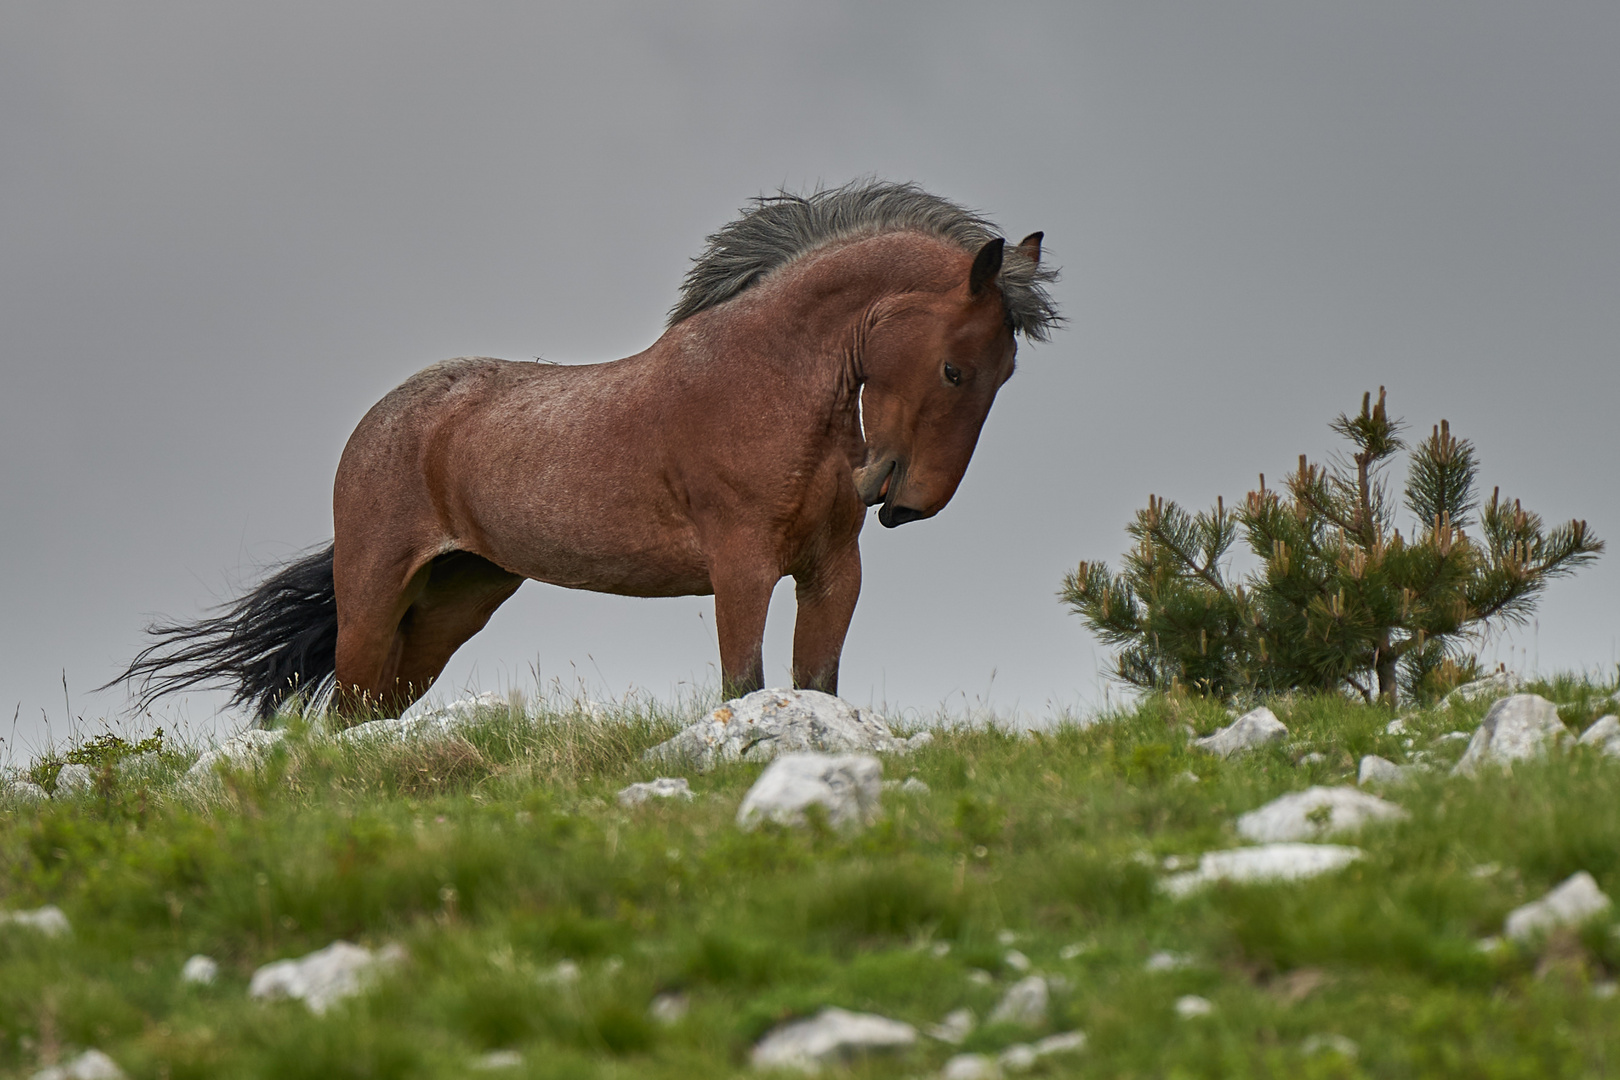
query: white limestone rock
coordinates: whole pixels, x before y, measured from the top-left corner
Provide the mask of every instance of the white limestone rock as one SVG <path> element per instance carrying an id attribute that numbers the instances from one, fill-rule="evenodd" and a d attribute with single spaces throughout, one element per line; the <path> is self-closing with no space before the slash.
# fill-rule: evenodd
<path id="1" fill-rule="evenodd" d="M 1261 706 L 1241 716 L 1231 724 L 1206 737 L 1194 739 L 1189 744 L 1224 758 L 1236 753 L 1244 752 L 1285 739 L 1289 734 L 1288 730 L 1267 707 Z"/>
<path id="2" fill-rule="evenodd" d="M 813 690 L 765 689 L 727 702 L 670 739 L 646 751 L 643 759 L 706 772 L 725 760 L 769 761 L 780 754 L 809 751 L 825 753 L 902 753 L 925 741 L 926 732 L 909 741 L 895 736 L 881 718 L 870 710 L 857 708 L 839 698 Z"/>
<path id="3" fill-rule="evenodd" d="M 71 933 L 71 924 L 60 908 L 54 905 L 47 905 L 34 909 L 7 912 L 0 910 L 0 926 L 11 925 L 21 927 L 51 938 L 64 936 Z"/>
<path id="4" fill-rule="evenodd" d="M 1161 882 L 1161 887 L 1172 896 L 1181 897 L 1216 882 L 1227 881 L 1238 883 L 1269 883 L 1301 880 L 1338 870 L 1361 857 L 1360 849 L 1341 845 L 1298 843 L 1275 843 L 1257 847 L 1232 849 L 1207 853 L 1200 857 L 1198 869 L 1172 875 Z"/>
<path id="5" fill-rule="evenodd" d="M 1375 785 L 1399 785 L 1411 782 L 1421 770 L 1411 766 L 1397 764 L 1377 755 L 1364 755 L 1359 764 L 1357 782 L 1360 786 Z"/>
<path id="6" fill-rule="evenodd" d="M 33 1074 L 32 1080 L 125 1080 L 126 1075 L 113 1059 L 99 1050 L 88 1049 L 67 1063 L 46 1068 Z"/>
<path id="7" fill-rule="evenodd" d="M 1060 1054 L 1078 1052 L 1084 1049 L 1087 1043 L 1086 1033 L 1079 1031 L 1070 1031 L 1051 1035 L 1037 1041 L 1033 1046 L 1037 1058 Z"/>
<path id="8" fill-rule="evenodd" d="M 1331 834 L 1356 831 L 1368 823 L 1401 820 L 1409 815 L 1401 807 L 1353 788 L 1314 786 L 1300 792 L 1289 793 L 1239 817 L 1236 824 L 1238 833 L 1245 839 L 1257 843 L 1320 839 Z"/>
<path id="9" fill-rule="evenodd" d="M 55 798 L 68 798 L 90 792 L 95 787 L 95 774 L 88 765 L 77 763 L 69 763 L 62 766 L 56 778 Z"/>
<path id="10" fill-rule="evenodd" d="M 1176 1000 L 1174 1007 L 1178 1016 L 1184 1019 L 1189 1019 L 1211 1015 L 1214 1011 L 1214 1004 L 1206 998 L 1198 995 L 1183 995 Z"/>
<path id="11" fill-rule="evenodd" d="M 1010 986 L 988 1018 L 989 1023 L 1008 1023 L 1031 1027 L 1038 1027 L 1046 1022 L 1049 1009 L 1050 996 L 1048 984 L 1044 978 L 1038 975 L 1029 975 Z"/>
<path id="12" fill-rule="evenodd" d="M 1497 701 L 1490 707 L 1453 771 L 1454 775 L 1475 776 L 1486 763 L 1510 766 L 1512 762 L 1536 757 L 1559 745 L 1569 738 L 1569 733 L 1558 716 L 1556 706 L 1546 699 L 1534 694 L 1516 694 Z"/>
<path id="13" fill-rule="evenodd" d="M 997 1057 L 997 1063 L 1006 1073 L 1023 1073 L 1033 1068 L 1037 1060 L 1037 1056 L 1032 1046 L 1021 1042 L 1005 1047 Z"/>
<path id="14" fill-rule="evenodd" d="M 976 1027 L 977 1019 L 972 1009 L 964 1007 L 949 1012 L 939 1023 L 926 1028 L 924 1033 L 937 1040 L 952 1045 L 960 1045 Z"/>
<path id="15" fill-rule="evenodd" d="M 857 1013 L 829 1006 L 812 1019 L 791 1022 L 773 1029 L 752 1049 L 751 1062 L 756 1069 L 790 1069 L 816 1075 L 825 1066 L 849 1061 L 869 1053 L 907 1049 L 917 1042 L 917 1032 L 911 1025 L 873 1014 Z"/>
<path id="16" fill-rule="evenodd" d="M 0 782 L 0 795 L 9 798 L 12 802 L 33 803 L 49 800 L 49 794 L 41 787 L 26 777 L 19 776 Z"/>
<path id="17" fill-rule="evenodd" d="M 523 1058 L 520 1052 L 512 1050 L 492 1050 L 470 1061 L 469 1067 L 476 1071 L 493 1071 L 520 1068 L 523 1064 Z"/>
<path id="18" fill-rule="evenodd" d="M 1620 718 L 1615 715 L 1606 715 L 1594 722 L 1579 738 L 1578 743 L 1582 745 L 1594 746 L 1607 756 L 1620 757 Z"/>
<path id="19" fill-rule="evenodd" d="M 682 992 L 666 992 L 656 996 L 649 1005 L 649 1016 L 657 1023 L 663 1026 L 674 1026 L 684 1019 L 690 1009 L 690 999 Z"/>
<path id="20" fill-rule="evenodd" d="M 882 763 L 876 758 L 859 754 L 786 753 L 773 760 L 744 797 L 736 817 L 738 825 L 749 830 L 766 820 L 786 825 L 803 825 L 807 809 L 815 804 L 824 808 L 829 823 L 838 828 L 857 827 L 870 823 L 880 809 Z"/>
<path id="21" fill-rule="evenodd" d="M 212 780 L 219 765 L 237 768 L 256 766 L 261 763 L 271 750 L 286 738 L 286 729 L 269 730 L 249 728 L 228 739 L 223 743 L 201 754 L 185 774 L 184 781 L 196 784 Z"/>
<path id="22" fill-rule="evenodd" d="M 689 801 L 695 797 L 686 778 L 669 778 L 661 777 L 649 782 L 634 783 L 620 790 L 617 794 L 617 800 L 621 806 L 628 807 L 638 806 L 652 799 L 678 799 Z"/>
<path id="23" fill-rule="evenodd" d="M 217 961 L 207 955 L 197 954 L 188 958 L 182 968 L 180 977 L 183 984 L 208 985 L 216 981 L 219 969 Z"/>
<path id="24" fill-rule="evenodd" d="M 249 997 L 258 1000 L 294 999 L 303 1001 L 312 1013 L 323 1014 L 337 1002 L 363 992 L 378 973 L 398 964 L 405 955 L 398 945 L 389 946 L 377 952 L 342 941 L 336 941 L 327 947 L 300 958 L 277 961 L 263 966 L 254 972 L 249 985 Z"/>
<path id="25" fill-rule="evenodd" d="M 1309 1036 L 1300 1045 L 1300 1054 L 1307 1057 L 1323 1053 L 1332 1053 L 1337 1054 L 1349 1060 L 1353 1060 L 1359 1055 L 1359 1047 L 1352 1039 L 1336 1033 L 1327 1033 Z"/>
<path id="26" fill-rule="evenodd" d="M 984 1054 L 958 1054 L 949 1059 L 940 1073 L 941 1080 L 1001 1080 L 1002 1072 L 995 1060 Z"/>
<path id="27" fill-rule="evenodd" d="M 1517 676 L 1505 671 L 1457 687 L 1446 696 L 1442 704 L 1448 706 L 1512 694 L 1518 689 L 1520 682 Z"/>
<path id="28" fill-rule="evenodd" d="M 1504 936 L 1514 941 L 1525 942 L 1551 930 L 1563 927 L 1576 926 L 1609 910 L 1612 901 L 1599 887 L 1591 875 L 1580 870 L 1540 899 L 1524 905 L 1510 912 L 1504 923 Z"/>
<path id="29" fill-rule="evenodd" d="M 1184 969 L 1193 965 L 1192 957 L 1183 954 L 1165 950 L 1161 950 L 1150 955 L 1144 964 L 1143 970 L 1150 973 L 1161 973 Z"/>

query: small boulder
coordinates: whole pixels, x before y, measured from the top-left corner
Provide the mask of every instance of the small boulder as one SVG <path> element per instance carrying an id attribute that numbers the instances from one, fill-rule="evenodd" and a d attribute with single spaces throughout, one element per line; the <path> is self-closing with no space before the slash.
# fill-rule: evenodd
<path id="1" fill-rule="evenodd" d="M 985 1054 L 958 1054 L 949 1059 L 940 1073 L 941 1080 L 1000 1080 L 1003 1074 L 995 1060 Z"/>
<path id="2" fill-rule="evenodd" d="M 1359 764 L 1357 782 L 1360 786 L 1375 785 L 1398 785 L 1410 782 L 1420 770 L 1410 766 L 1403 766 L 1377 755 L 1364 755 Z"/>
<path id="3" fill-rule="evenodd" d="M 206 955 L 197 954 L 190 957 L 183 965 L 180 976 L 182 984 L 208 985 L 215 982 L 219 969 L 217 961 Z"/>
<path id="4" fill-rule="evenodd" d="M 295 999 L 303 1001 L 312 1013 L 323 1014 L 336 1002 L 363 992 L 379 970 L 393 966 L 403 959 L 403 951 L 397 946 L 391 946 L 377 952 L 342 941 L 336 941 L 327 947 L 297 959 L 280 960 L 263 966 L 254 972 L 249 985 L 249 997 L 259 1000 Z"/>
<path id="5" fill-rule="evenodd" d="M 1453 771 L 1454 775 L 1473 776 L 1487 763 L 1502 765 L 1538 756 L 1569 738 L 1569 733 L 1558 716 L 1556 706 L 1546 699 L 1534 694 L 1516 694 L 1497 701 L 1490 707 Z"/>
<path id="6" fill-rule="evenodd" d="M 286 735 L 286 729 L 269 730 L 250 728 L 239 733 L 218 746 L 202 753 L 185 774 L 184 780 L 193 783 L 206 781 L 212 778 L 217 766 L 224 765 L 235 768 L 259 765 L 274 746 L 283 741 Z"/>
<path id="7" fill-rule="evenodd" d="M 1520 684 L 1519 679 L 1513 674 L 1505 671 L 1458 686 L 1445 697 L 1443 704 L 1448 706 L 1512 694 L 1517 690 Z"/>
<path id="8" fill-rule="evenodd" d="M 1588 872 L 1580 870 L 1540 899 L 1524 905 L 1510 912 L 1504 923 L 1504 936 L 1520 942 L 1528 941 L 1548 931 L 1562 927 L 1576 926 L 1609 910 L 1611 901 Z"/>
<path id="9" fill-rule="evenodd" d="M 813 690 L 766 689 L 727 702 L 670 739 L 646 751 L 643 759 L 704 772 L 727 760 L 768 761 L 784 753 L 809 751 L 825 753 L 902 753 L 923 742 L 927 731 L 909 741 L 895 736 L 881 718 L 870 710 L 857 708 L 839 698 Z"/>
<path id="10" fill-rule="evenodd" d="M 33 803 L 47 800 L 50 796 L 44 789 L 26 777 L 18 776 L 0 782 L 0 796 L 7 797 L 13 801 Z"/>
<path id="11" fill-rule="evenodd" d="M 972 1009 L 964 1007 L 954 1010 L 946 1015 L 940 1022 L 925 1029 L 925 1033 L 936 1040 L 952 1045 L 960 1045 L 974 1029 L 976 1025 L 976 1017 Z"/>
<path id="12" fill-rule="evenodd" d="M 989 1023 L 1008 1023 L 1031 1027 L 1038 1027 L 1046 1022 L 1049 1008 L 1050 996 L 1046 980 L 1038 975 L 1029 975 L 1015 983 L 1009 988 L 988 1018 Z"/>
<path id="13" fill-rule="evenodd" d="M 617 799 L 620 805 L 626 807 L 634 807 L 655 798 L 663 799 L 676 798 L 690 801 L 694 795 L 686 778 L 667 778 L 661 777 L 649 782 L 634 783 L 617 792 Z"/>
<path id="14" fill-rule="evenodd" d="M 11 925 L 22 927 L 38 933 L 46 937 L 59 937 L 71 934 L 71 924 L 60 908 L 54 905 L 46 905 L 35 909 L 8 912 L 0 911 L 0 926 Z"/>
<path id="15" fill-rule="evenodd" d="M 1268 883 L 1301 880 L 1338 870 L 1361 857 L 1362 852 L 1354 847 L 1326 844 L 1292 843 L 1274 843 L 1256 847 L 1231 849 L 1207 853 L 1200 857 L 1197 869 L 1172 875 L 1162 881 L 1161 887 L 1172 896 L 1183 896 L 1215 882 Z"/>
<path id="16" fill-rule="evenodd" d="M 1620 757 L 1620 718 L 1615 715 L 1606 715 L 1597 720 L 1580 736 L 1578 741 L 1580 745 L 1594 746 L 1607 756 Z"/>
<path id="17" fill-rule="evenodd" d="M 125 1080 L 126 1075 L 113 1059 L 99 1050 L 88 1049 L 67 1063 L 46 1068 L 33 1074 L 32 1080 Z"/>
<path id="18" fill-rule="evenodd" d="M 1183 995 L 1176 1000 L 1174 1007 L 1175 1011 L 1180 1018 L 1187 1019 L 1208 1016 L 1214 1012 L 1214 1004 L 1206 998 L 1198 995 Z"/>
<path id="19" fill-rule="evenodd" d="M 62 766 L 56 778 L 55 795 L 58 798 L 72 797 L 90 792 L 95 786 L 96 775 L 88 765 L 77 763 L 69 763 Z"/>
<path id="20" fill-rule="evenodd" d="M 766 820 L 786 825 L 803 825 L 808 807 L 815 805 L 823 807 L 829 823 L 836 827 L 858 827 L 871 822 L 880 808 L 882 763 L 867 755 L 837 755 L 818 753 L 788 753 L 774 759 L 746 794 L 737 812 L 737 824 L 749 830 Z"/>
<path id="21" fill-rule="evenodd" d="M 1257 843 L 1318 839 L 1330 834 L 1356 831 L 1369 822 L 1401 820 L 1409 815 L 1402 808 L 1377 797 L 1348 787 L 1313 786 L 1304 791 L 1287 794 L 1239 817 L 1236 824 L 1238 833 L 1247 840 Z"/>
<path id="22" fill-rule="evenodd" d="M 1289 734 L 1288 730 L 1267 707 L 1262 706 L 1242 715 L 1231 724 L 1206 737 L 1193 739 L 1190 745 L 1217 755 L 1223 758 L 1285 739 Z"/>
<path id="23" fill-rule="evenodd" d="M 829 1006 L 812 1019 L 791 1022 L 773 1029 L 753 1049 L 750 1062 L 758 1069 L 792 1069 L 808 1074 L 818 1074 L 824 1066 L 845 1062 L 873 1052 L 902 1050 L 916 1044 L 917 1032 L 911 1025 L 873 1014 L 857 1013 Z"/>
<path id="24" fill-rule="evenodd" d="M 523 1065 L 523 1058 L 520 1052 L 512 1050 L 492 1050 L 474 1059 L 469 1063 L 469 1067 L 476 1071 L 494 1071 L 519 1068 Z"/>

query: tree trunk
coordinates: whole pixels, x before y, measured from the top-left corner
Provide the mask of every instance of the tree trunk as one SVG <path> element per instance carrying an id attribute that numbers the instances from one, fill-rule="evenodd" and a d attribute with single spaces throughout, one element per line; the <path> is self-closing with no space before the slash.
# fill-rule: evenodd
<path id="1" fill-rule="evenodd" d="M 1374 664 L 1378 682 L 1378 696 L 1392 707 L 1398 706 L 1397 655 L 1386 647 L 1380 647 L 1375 654 Z"/>

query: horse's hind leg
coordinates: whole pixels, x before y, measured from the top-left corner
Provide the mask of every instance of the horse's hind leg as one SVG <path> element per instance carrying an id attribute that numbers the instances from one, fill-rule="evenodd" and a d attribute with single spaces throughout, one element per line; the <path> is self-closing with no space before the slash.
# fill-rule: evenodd
<path id="1" fill-rule="evenodd" d="M 524 579 L 479 556 L 465 552 L 452 552 L 435 558 L 424 570 L 426 577 L 424 585 L 400 621 L 400 644 L 392 676 L 394 694 L 400 699 L 416 700 L 435 682 L 456 649 L 485 626 L 496 609 L 518 589 Z"/>

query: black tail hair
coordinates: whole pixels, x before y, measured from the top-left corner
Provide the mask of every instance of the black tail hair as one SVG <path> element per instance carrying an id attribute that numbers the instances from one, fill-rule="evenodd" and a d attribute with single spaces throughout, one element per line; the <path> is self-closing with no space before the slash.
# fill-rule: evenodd
<path id="1" fill-rule="evenodd" d="M 330 545 L 281 566 L 245 596 L 223 607 L 220 614 L 191 623 L 159 622 L 148 626 L 147 633 L 159 639 L 136 656 L 125 672 L 101 688 L 138 680 L 137 711 L 143 710 L 159 697 L 193 686 L 224 686 L 234 690 L 231 705 L 253 704 L 258 719 L 270 718 L 290 696 L 316 697 L 333 681 L 338 624 L 333 572 L 334 548 Z"/>

